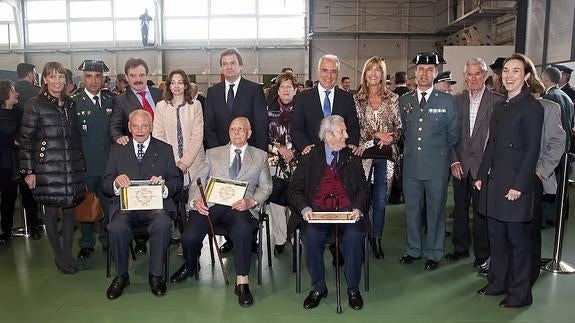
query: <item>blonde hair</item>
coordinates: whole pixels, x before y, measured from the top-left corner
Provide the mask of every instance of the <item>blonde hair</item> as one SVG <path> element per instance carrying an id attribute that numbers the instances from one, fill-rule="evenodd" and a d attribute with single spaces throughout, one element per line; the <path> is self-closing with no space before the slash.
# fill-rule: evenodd
<path id="1" fill-rule="evenodd" d="M 366 61 L 363 67 L 361 79 L 362 79 L 362 84 L 361 88 L 358 93 L 367 96 L 369 89 L 368 84 L 366 78 L 366 74 L 369 69 L 375 65 L 377 65 L 381 69 L 382 73 L 381 79 L 378 92 L 380 94 L 388 94 L 392 91 L 389 86 L 386 82 L 386 78 L 387 72 L 385 60 L 379 57 L 373 56 Z"/>

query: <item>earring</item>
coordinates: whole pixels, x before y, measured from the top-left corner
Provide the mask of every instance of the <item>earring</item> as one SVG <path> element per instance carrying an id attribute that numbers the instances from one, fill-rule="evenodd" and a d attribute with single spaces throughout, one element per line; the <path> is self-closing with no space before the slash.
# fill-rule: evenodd
<path id="1" fill-rule="evenodd" d="M 524 80 L 524 82 L 527 88 L 528 87 L 529 88 L 530 87 L 528 82 L 526 81 L 528 80 Z"/>

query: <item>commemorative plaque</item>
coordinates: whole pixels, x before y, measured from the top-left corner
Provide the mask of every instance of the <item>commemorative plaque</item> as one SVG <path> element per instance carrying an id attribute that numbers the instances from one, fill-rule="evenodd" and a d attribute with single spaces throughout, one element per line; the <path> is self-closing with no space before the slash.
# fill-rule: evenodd
<path id="1" fill-rule="evenodd" d="M 313 212 L 312 216 L 308 222 L 311 223 L 354 223 L 355 221 L 353 218 L 352 212 Z"/>
<path id="2" fill-rule="evenodd" d="M 206 198 L 208 203 L 220 204 L 221 205 L 230 206 L 236 202 L 244 198 L 248 186 L 248 182 L 232 180 L 218 177 L 210 177 L 206 186 L 205 192 Z"/>
<path id="3" fill-rule="evenodd" d="M 121 188 L 120 197 L 121 210 L 148 210 L 163 209 L 163 198 L 162 185 L 152 185 L 149 180 L 131 180 L 129 188 Z"/>

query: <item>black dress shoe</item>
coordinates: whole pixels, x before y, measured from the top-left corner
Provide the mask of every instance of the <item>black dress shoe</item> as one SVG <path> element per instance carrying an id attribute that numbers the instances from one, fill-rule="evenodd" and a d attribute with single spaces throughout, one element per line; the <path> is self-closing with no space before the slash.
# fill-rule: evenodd
<path id="1" fill-rule="evenodd" d="M 285 243 L 280 245 L 276 244 L 274 247 L 274 253 L 275 255 L 279 255 L 283 253 L 285 247 Z"/>
<path id="2" fill-rule="evenodd" d="M 7 232 L 2 232 L 4 233 L 0 234 L 0 243 L 5 243 L 11 240 L 12 236 L 11 233 Z"/>
<path id="3" fill-rule="evenodd" d="M 370 241 L 372 252 L 375 258 L 378 259 L 383 259 L 384 257 L 384 255 L 381 244 L 381 239 L 378 239 L 372 238 Z"/>
<path id="4" fill-rule="evenodd" d="M 488 259 L 482 259 L 476 258 L 473 264 L 474 268 L 479 269 L 487 268 L 488 266 Z"/>
<path id="5" fill-rule="evenodd" d="M 129 274 L 125 274 L 121 276 L 116 276 L 107 290 L 106 294 L 108 299 L 115 299 L 121 296 L 123 292 L 124 288 L 128 287 L 130 284 Z"/>
<path id="6" fill-rule="evenodd" d="M 185 264 L 184 263 L 170 278 L 170 282 L 173 283 L 180 283 L 186 280 L 187 280 L 188 277 L 192 277 L 194 273 L 189 273 L 187 269 Z"/>
<path id="7" fill-rule="evenodd" d="M 150 274 L 149 277 L 149 285 L 151 289 L 152 294 L 159 297 L 165 295 L 167 288 L 166 283 L 164 280 L 163 276 L 154 276 Z"/>
<path id="8" fill-rule="evenodd" d="M 143 241 L 136 240 L 136 244 L 134 250 L 136 254 L 141 256 L 146 254 L 147 252 L 147 248 L 146 243 L 147 242 Z"/>
<path id="9" fill-rule="evenodd" d="M 359 290 L 351 292 L 348 294 L 349 298 L 349 306 L 354 309 L 357 310 L 358 310 L 362 309 L 363 305 L 363 300 Z"/>
<path id="10" fill-rule="evenodd" d="M 505 292 L 503 291 L 495 291 L 489 288 L 489 285 L 487 285 L 477 291 L 477 294 L 482 295 L 493 296 L 497 296 L 505 294 Z"/>
<path id="11" fill-rule="evenodd" d="M 438 268 L 439 264 L 439 262 L 429 259 L 428 259 L 425 264 L 424 269 L 428 271 L 432 271 Z"/>
<path id="12" fill-rule="evenodd" d="M 306 309 L 312 309 L 318 306 L 321 300 L 321 298 L 323 298 L 327 297 L 328 293 L 327 287 L 326 289 L 325 287 L 323 292 L 319 292 L 315 290 L 310 291 L 309 295 L 308 295 L 304 301 L 303 306 Z"/>
<path id="13" fill-rule="evenodd" d="M 222 253 L 226 253 L 232 250 L 233 248 L 233 244 L 230 240 L 226 240 L 220 247 L 220 252 Z"/>
<path id="14" fill-rule="evenodd" d="M 249 288 L 249 284 L 236 284 L 235 289 L 235 293 L 238 297 L 238 303 L 243 307 L 250 307 L 254 302 L 253 297 L 251 293 Z"/>
<path id="15" fill-rule="evenodd" d="M 517 308 L 526 306 L 531 305 L 532 302 L 522 303 L 517 304 L 513 303 L 506 299 L 505 299 L 500 302 L 499 306 L 503 308 Z"/>
<path id="16" fill-rule="evenodd" d="M 94 249 L 92 248 L 81 248 L 78 253 L 77 256 L 79 259 L 89 258 L 92 254 L 94 251 Z"/>
<path id="17" fill-rule="evenodd" d="M 451 261 L 455 261 L 469 257 L 469 251 L 462 251 L 464 252 L 457 251 L 453 251 L 453 252 L 446 255 L 445 258 L 446 260 Z"/>
<path id="18" fill-rule="evenodd" d="M 414 257 L 410 255 L 406 254 L 404 254 L 399 260 L 400 263 L 405 264 L 411 264 L 414 260 L 418 260 L 422 258 L 420 257 Z"/>
<path id="19" fill-rule="evenodd" d="M 479 275 L 482 276 L 487 277 L 489 273 L 489 268 L 487 267 L 483 268 L 481 268 L 478 272 Z"/>

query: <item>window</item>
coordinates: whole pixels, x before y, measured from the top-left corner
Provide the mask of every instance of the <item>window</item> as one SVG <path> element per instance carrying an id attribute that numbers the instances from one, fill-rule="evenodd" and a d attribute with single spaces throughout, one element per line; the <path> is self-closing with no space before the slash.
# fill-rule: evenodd
<path id="1" fill-rule="evenodd" d="M 70 38 L 71 42 L 86 42 L 109 41 L 113 41 L 113 34 L 112 23 L 105 21 L 92 21 L 88 22 L 70 22 Z"/>
<path id="2" fill-rule="evenodd" d="M 210 27 L 209 35 L 211 39 L 249 39 L 257 37 L 257 20 L 254 18 L 212 18 L 209 23 Z"/>
<path id="3" fill-rule="evenodd" d="M 141 40 L 141 36 L 140 21 L 138 20 L 123 20 L 119 21 L 116 21 L 116 40 L 121 41 Z M 154 24 L 150 23 L 149 27 L 148 38 L 149 43 L 154 43 Z"/>
<path id="4" fill-rule="evenodd" d="M 259 38 L 278 38 L 299 39 L 303 39 L 305 30 L 305 22 L 303 17 L 299 17 L 291 18 L 286 17 L 284 18 L 275 17 L 273 18 L 260 18 L 259 23 Z"/>
<path id="5" fill-rule="evenodd" d="M 166 18 L 165 23 L 165 30 L 166 40 L 208 39 L 208 18 L 182 19 L 176 19 Z"/>
<path id="6" fill-rule="evenodd" d="M 14 20 L 14 8 L 10 5 L 6 3 L 0 2 L 0 21 L 4 21 L 13 22 Z"/>
<path id="7" fill-rule="evenodd" d="M 104 1 L 70 1 L 70 18 L 80 18 L 103 17 L 112 17 L 112 9 L 111 1 L 102 0 Z"/>
<path id="8" fill-rule="evenodd" d="M 201 16 L 208 16 L 208 0 L 195 0 L 191 1 L 173 0 L 164 0 L 164 16 L 167 17 Z"/>
<path id="9" fill-rule="evenodd" d="M 63 42 L 67 42 L 67 35 L 66 22 L 60 23 L 31 23 L 28 25 L 29 31 L 29 43 L 46 43 Z"/>
<path id="10" fill-rule="evenodd" d="M 66 5 L 65 1 L 61 0 L 56 0 L 52 1 L 27 1 L 26 4 L 27 14 L 27 18 L 29 21 L 36 20 L 53 20 L 66 19 Z"/>
<path id="11" fill-rule="evenodd" d="M 121 18 L 137 18 L 147 10 L 149 15 L 154 19 L 156 19 L 156 15 L 155 8 L 153 0 L 142 0 L 134 1 L 118 0 L 114 0 L 115 6 L 115 16 Z M 196 2 L 195 1 L 188 1 L 190 2 Z"/>
<path id="12" fill-rule="evenodd" d="M 259 6 L 259 15 L 303 15 L 305 11 L 305 5 L 304 1 L 300 0 L 261 0 L 258 2 Z"/>
<path id="13" fill-rule="evenodd" d="M 255 0 L 211 0 L 211 15 L 236 15 L 255 14 Z"/>
<path id="14" fill-rule="evenodd" d="M 18 41 L 15 24 L 11 23 L 12 24 L 4 23 L 0 23 L 0 44 L 5 45 L 7 46 L 9 39 L 11 44 L 18 44 Z"/>

